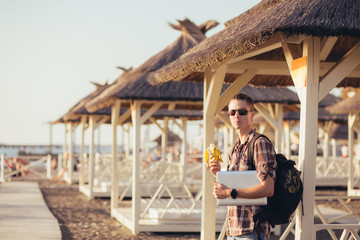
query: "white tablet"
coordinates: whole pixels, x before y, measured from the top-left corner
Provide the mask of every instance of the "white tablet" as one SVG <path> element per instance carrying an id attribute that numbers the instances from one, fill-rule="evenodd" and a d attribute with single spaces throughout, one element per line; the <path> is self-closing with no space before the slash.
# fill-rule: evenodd
<path id="1" fill-rule="evenodd" d="M 257 172 L 254 170 L 250 170 L 248 171 L 221 171 L 217 172 L 216 177 L 216 181 L 232 189 L 236 189 L 247 188 L 258 185 L 260 182 L 257 176 Z M 252 205 L 267 205 L 267 197 L 262 197 L 264 198 L 250 199 L 240 198 L 234 199 L 230 198 L 222 199 L 217 199 L 217 206 L 229 206 Z"/>

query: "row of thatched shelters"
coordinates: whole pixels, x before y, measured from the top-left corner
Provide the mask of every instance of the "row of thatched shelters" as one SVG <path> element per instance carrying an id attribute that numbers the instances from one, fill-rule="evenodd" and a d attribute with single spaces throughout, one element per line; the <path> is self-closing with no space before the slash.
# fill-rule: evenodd
<path id="1" fill-rule="evenodd" d="M 358 68 L 360 61 L 360 19 L 358 15 L 359 1 L 350 1 L 300 0 L 264 0 L 248 11 L 227 22 L 225 29 L 206 39 L 204 34 L 209 28 L 217 24 L 212 21 L 198 27 L 186 19 L 182 21 L 175 28 L 183 32 L 176 42 L 145 62 L 142 66 L 125 73 L 111 85 L 104 87 L 100 94 L 90 98 L 85 104 L 86 111 L 90 114 L 105 108 L 111 108 L 111 122 L 116 137 L 116 126 L 131 116 L 134 136 L 133 147 L 132 180 L 132 204 L 131 211 L 118 208 L 118 191 L 117 186 L 118 178 L 116 164 L 117 154 L 115 136 L 113 141 L 111 208 L 112 215 L 121 221 L 135 233 L 142 231 L 161 231 L 159 226 L 151 226 L 142 218 L 140 206 L 141 202 L 139 177 L 140 173 L 139 155 L 140 125 L 159 109 L 190 109 L 203 110 L 203 119 L 205 127 L 204 147 L 213 142 L 214 136 L 214 116 L 221 116 L 221 111 L 225 109 L 229 99 L 249 83 L 259 86 L 292 86 L 291 64 L 294 59 L 305 57 L 306 81 L 303 87 L 296 89 L 301 103 L 300 126 L 300 141 L 299 166 L 302 172 L 305 189 L 304 198 L 304 215 L 298 214 L 296 218 L 296 239 L 313 239 L 315 230 L 322 227 L 314 225 L 315 164 L 316 152 L 316 138 L 318 114 L 318 103 L 336 86 L 346 86 L 359 87 L 360 77 Z M 167 225 L 166 230 L 179 229 L 180 225 L 183 231 L 192 231 L 201 227 L 201 239 L 214 239 L 217 225 L 215 211 L 216 207 L 212 194 L 212 178 L 203 165 L 202 176 L 202 204 L 201 223 L 195 223 L 182 225 L 171 223 Z M 278 106 L 270 104 L 268 108 L 260 104 L 257 110 L 266 116 L 278 131 L 279 136 L 282 123 L 283 109 Z M 269 97 L 264 94 L 265 88 L 257 95 Z M 123 115 L 119 114 L 122 108 L 127 109 Z M 355 227 L 349 225 L 344 228 L 351 230 Z M 149 109 L 141 114 L 141 108 Z"/>

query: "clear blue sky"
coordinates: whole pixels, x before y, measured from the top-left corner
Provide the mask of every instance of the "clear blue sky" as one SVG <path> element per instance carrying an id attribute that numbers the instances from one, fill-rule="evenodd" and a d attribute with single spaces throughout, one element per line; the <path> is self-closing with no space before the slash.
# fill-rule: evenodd
<path id="1" fill-rule="evenodd" d="M 0 143 L 9 144 L 47 144 L 49 140 L 49 128 L 46 123 L 60 117 L 82 98 L 95 89 L 90 81 L 102 83 L 106 81 L 113 82 L 122 72 L 115 67 L 137 67 L 177 39 L 179 32 L 169 27 L 167 22 L 176 23 L 176 19 L 188 18 L 198 25 L 209 19 L 216 20 L 221 24 L 209 32 L 208 36 L 222 30 L 225 22 L 255 5 L 259 0 L 244 1 L 234 0 L 229 1 L 209 0 L 190 1 L 186 0 L 134 0 L 128 1 L 102 0 L 0 0 L 0 124 Z M 54 126 L 53 131 L 53 143 L 62 144 L 64 139 L 63 126 Z M 110 143 L 112 138 L 101 133 L 102 143 Z"/>

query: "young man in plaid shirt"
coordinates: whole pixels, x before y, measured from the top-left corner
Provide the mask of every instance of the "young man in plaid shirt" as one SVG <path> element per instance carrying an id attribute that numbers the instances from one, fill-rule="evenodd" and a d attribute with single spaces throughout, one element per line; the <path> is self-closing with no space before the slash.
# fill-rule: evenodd
<path id="1" fill-rule="evenodd" d="M 256 129 L 253 127 L 254 107 L 253 99 L 244 94 L 236 94 L 230 101 L 228 105 L 230 121 L 233 127 L 237 130 L 239 138 L 235 144 L 233 152 L 229 154 L 229 167 L 228 171 L 237 171 L 256 170 L 260 181 L 260 185 L 244 189 L 230 189 L 224 185 L 213 181 L 214 185 L 214 189 L 213 193 L 215 198 L 219 199 L 230 198 L 254 198 L 269 197 L 273 195 L 274 191 L 274 183 L 276 176 L 276 166 L 275 152 L 272 143 L 263 137 L 258 138 L 254 144 L 253 164 L 248 158 L 248 145 L 256 133 Z M 227 240 L 248 239 L 257 239 L 257 234 L 254 229 L 255 225 L 253 221 L 253 216 L 260 208 L 260 206 L 228 206 L 227 211 Z M 209 167 L 210 171 L 216 176 L 216 172 L 221 170 L 220 163 L 210 155 Z M 270 235 L 270 226 L 266 221 L 261 227 L 260 239 L 269 239 Z"/>

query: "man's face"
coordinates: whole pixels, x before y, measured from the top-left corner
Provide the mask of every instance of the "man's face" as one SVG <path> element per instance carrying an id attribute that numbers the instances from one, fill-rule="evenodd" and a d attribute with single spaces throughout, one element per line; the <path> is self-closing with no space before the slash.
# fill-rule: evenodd
<path id="1" fill-rule="evenodd" d="M 251 127 L 252 121 L 253 115 L 254 117 L 254 112 L 249 110 L 251 109 L 250 108 L 248 104 L 245 100 L 231 100 L 228 105 L 229 113 L 231 112 L 236 115 L 229 115 L 230 120 L 232 125 L 235 129 L 243 129 L 247 127 Z"/>

